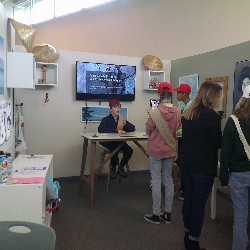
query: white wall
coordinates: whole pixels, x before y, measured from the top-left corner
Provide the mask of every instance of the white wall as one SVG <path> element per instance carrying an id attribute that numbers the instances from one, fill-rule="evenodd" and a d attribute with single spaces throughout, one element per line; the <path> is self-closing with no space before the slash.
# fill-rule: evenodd
<path id="1" fill-rule="evenodd" d="M 102 54 L 119 55 L 135 57 L 142 57 L 147 54 L 152 54 L 164 59 L 176 59 L 203 53 L 250 40 L 249 26 L 250 20 L 249 9 L 250 11 L 250 0 L 197 0 L 121 0 L 114 3 L 109 4 L 55 20 L 36 25 L 37 33 L 34 44 L 44 43 L 48 43 L 59 49 L 68 50 L 81 51 Z"/>
<path id="2" fill-rule="evenodd" d="M 157 91 L 149 92 L 142 89 L 142 71 L 146 70 L 142 62 L 142 58 L 117 56 L 106 55 L 72 51 L 59 50 L 60 57 L 58 61 L 59 73 L 59 87 L 50 87 L 40 86 L 34 90 L 20 89 L 15 89 L 16 100 L 19 104 L 21 102 L 25 105 L 23 106 L 24 114 L 24 134 L 29 154 L 54 154 L 54 177 L 78 176 L 80 172 L 83 140 L 79 134 L 84 131 L 85 123 L 80 123 L 80 112 L 81 106 L 85 106 L 85 101 L 75 101 L 75 77 L 75 65 L 76 61 L 89 61 L 103 63 L 109 63 L 131 65 L 135 65 L 137 70 L 136 77 L 136 91 L 135 101 L 131 102 L 121 102 L 123 107 L 128 107 L 128 120 L 135 125 L 137 131 L 145 131 L 145 122 L 147 118 L 146 108 L 148 107 L 150 98 L 157 98 Z M 148 164 L 147 159 L 133 142 L 134 154 L 131 160 L 131 170 L 137 170 L 148 169 Z M 88 123 L 86 132 L 97 132 L 98 123 Z M 163 61 L 166 74 L 166 80 L 169 81 L 170 61 Z M 98 106 L 99 102 L 88 101 L 88 106 Z M 49 93 L 49 102 L 44 104 L 45 93 Z M 108 107 L 108 102 L 102 102 L 101 106 Z M 89 161 L 87 164 L 86 174 L 89 172 Z M 97 158 L 97 162 L 101 159 L 98 152 Z"/>

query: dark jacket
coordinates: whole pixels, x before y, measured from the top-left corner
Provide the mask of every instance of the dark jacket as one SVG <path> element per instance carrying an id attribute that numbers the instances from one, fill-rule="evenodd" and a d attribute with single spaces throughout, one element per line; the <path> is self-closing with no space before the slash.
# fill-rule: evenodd
<path id="1" fill-rule="evenodd" d="M 221 130 L 221 121 L 219 115 L 213 110 L 204 108 L 201 112 L 199 118 L 196 120 L 188 120 L 182 117 L 182 145 L 178 156 L 177 163 L 180 167 L 190 172 L 194 172 L 214 175 L 217 176 L 218 154 L 218 150 L 221 144 L 222 135 Z"/>
<path id="2" fill-rule="evenodd" d="M 250 171 L 250 162 L 247 156 L 242 143 L 239 137 L 237 129 L 233 120 L 231 117 L 229 117 L 226 124 L 224 129 L 223 136 L 221 151 L 220 160 L 220 172 L 219 177 L 221 181 L 221 185 L 224 186 L 228 184 L 229 172 L 241 172 Z M 245 120 L 239 119 L 239 122 L 243 133 L 249 145 L 250 143 L 250 127 L 248 127 Z"/>
<path id="3" fill-rule="evenodd" d="M 98 132 L 103 133 L 117 133 L 117 125 L 119 120 L 117 121 L 116 122 L 114 118 L 110 113 L 109 115 L 103 118 L 98 128 Z M 134 132 L 135 130 L 135 126 L 129 122 L 127 120 L 126 123 L 123 128 L 124 131 L 127 132 Z"/>

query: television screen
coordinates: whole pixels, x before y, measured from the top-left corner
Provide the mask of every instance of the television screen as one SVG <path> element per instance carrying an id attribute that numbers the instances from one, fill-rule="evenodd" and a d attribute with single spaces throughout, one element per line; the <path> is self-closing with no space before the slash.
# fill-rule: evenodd
<path id="1" fill-rule="evenodd" d="M 76 61 L 76 100 L 109 100 L 114 98 L 120 101 L 133 101 L 135 98 L 135 88 L 136 70 L 136 66 L 135 66 L 108 64 L 87 62 Z"/>

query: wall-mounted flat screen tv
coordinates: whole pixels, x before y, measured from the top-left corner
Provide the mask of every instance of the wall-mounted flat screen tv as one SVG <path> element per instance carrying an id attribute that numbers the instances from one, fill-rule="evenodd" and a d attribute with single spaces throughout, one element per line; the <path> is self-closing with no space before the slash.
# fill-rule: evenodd
<path id="1" fill-rule="evenodd" d="M 134 101 L 135 97 L 136 66 L 121 65 L 87 62 L 76 61 L 76 100 L 109 100 L 114 98 L 120 101 Z"/>

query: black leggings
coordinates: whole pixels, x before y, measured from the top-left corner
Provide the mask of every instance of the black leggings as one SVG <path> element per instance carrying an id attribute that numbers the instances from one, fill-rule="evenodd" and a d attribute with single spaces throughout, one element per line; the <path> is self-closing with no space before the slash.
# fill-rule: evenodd
<path id="1" fill-rule="evenodd" d="M 118 153 L 122 151 L 123 153 L 123 157 L 120 163 L 120 167 L 123 167 L 128 164 L 128 162 L 130 159 L 133 153 L 133 149 L 126 143 L 111 157 L 111 167 L 115 169 L 118 162 Z M 117 146 L 122 142 L 116 141 L 113 141 L 109 142 L 105 142 L 99 143 L 106 148 L 111 152 L 117 148 Z"/>

